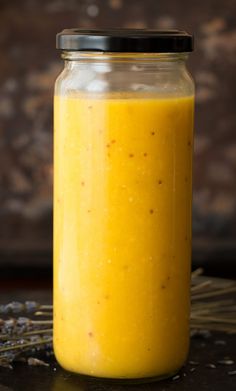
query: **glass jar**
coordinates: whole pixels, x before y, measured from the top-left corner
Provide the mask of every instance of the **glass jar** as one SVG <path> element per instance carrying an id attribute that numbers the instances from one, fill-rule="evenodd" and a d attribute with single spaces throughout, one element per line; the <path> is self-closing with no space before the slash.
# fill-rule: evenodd
<path id="1" fill-rule="evenodd" d="M 64 368 L 77 373 L 104 378 L 142 381 L 170 376 L 178 371 L 186 360 L 189 346 L 190 290 L 192 168 L 194 85 L 184 63 L 192 47 L 192 36 L 180 31 L 127 30 L 99 31 L 65 30 L 57 36 L 57 46 L 61 51 L 66 66 L 56 81 L 54 109 L 55 140 L 54 147 L 54 348 L 57 359 Z"/>

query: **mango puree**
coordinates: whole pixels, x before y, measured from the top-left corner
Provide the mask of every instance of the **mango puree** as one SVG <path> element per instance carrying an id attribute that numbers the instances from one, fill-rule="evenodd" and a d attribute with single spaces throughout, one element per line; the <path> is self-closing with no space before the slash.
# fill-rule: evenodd
<path id="1" fill-rule="evenodd" d="M 94 98 L 88 95 L 71 97 L 55 96 L 54 190 L 54 347 L 57 359 L 64 368 L 78 373 L 111 378 L 142 378 L 172 374 L 181 367 L 187 356 L 189 344 L 190 282 L 191 230 L 193 97 L 180 97 L 172 98 L 148 97 L 140 98 L 135 94 L 130 97 L 106 95 Z"/>

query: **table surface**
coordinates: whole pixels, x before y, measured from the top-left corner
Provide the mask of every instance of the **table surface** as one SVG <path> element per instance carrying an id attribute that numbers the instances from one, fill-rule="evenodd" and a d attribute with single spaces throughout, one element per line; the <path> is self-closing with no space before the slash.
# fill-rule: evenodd
<path id="1" fill-rule="evenodd" d="M 191 347 L 188 362 L 178 375 L 179 377 L 156 382 L 137 385 L 123 385 L 110 383 L 100 380 L 87 379 L 81 376 L 71 374 L 60 368 L 52 357 L 49 367 L 39 366 L 35 367 L 22 363 L 14 364 L 13 370 L 0 368 L 0 391 L 108 391 L 132 391 L 136 390 L 145 391 L 150 391 L 154 390 L 161 391 L 220 391 L 224 390 L 231 391 L 236 391 L 236 376 L 229 373 L 236 370 L 236 335 L 229 335 L 215 332 L 207 337 L 195 337 L 191 339 Z M 42 303 L 48 303 L 51 299 L 50 291 L 16 292 L 11 291 L 11 293 L 1 293 L 0 298 L 1 303 L 11 301 L 17 297 L 17 301 L 29 300 L 33 299 Z M 218 362 L 225 359 L 229 359 L 235 362 L 231 365 L 223 365 Z M 217 368 L 210 368 L 208 364 L 214 364 Z M 49 362 L 46 357 L 45 361 Z"/>

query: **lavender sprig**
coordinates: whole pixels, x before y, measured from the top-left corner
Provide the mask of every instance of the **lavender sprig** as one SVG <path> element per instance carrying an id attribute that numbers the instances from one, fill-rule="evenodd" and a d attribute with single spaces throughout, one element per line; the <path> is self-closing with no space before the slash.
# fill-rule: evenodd
<path id="1" fill-rule="evenodd" d="M 6 335 L 11 336 L 19 336 L 27 332 L 30 332 L 36 330 L 40 330 L 42 327 L 47 328 L 52 325 L 52 320 L 33 320 L 29 318 L 24 317 L 21 317 L 17 318 L 11 318 L 6 320 L 0 319 L 0 340 L 6 336 Z"/>
<path id="2" fill-rule="evenodd" d="M 48 311 L 52 311 L 52 305 L 41 305 L 38 303 L 34 301 L 27 301 L 23 303 L 15 301 L 12 302 L 7 304 L 0 305 L 0 315 L 26 313 L 30 314 L 34 314 L 38 311 L 44 311 L 44 310 Z"/>

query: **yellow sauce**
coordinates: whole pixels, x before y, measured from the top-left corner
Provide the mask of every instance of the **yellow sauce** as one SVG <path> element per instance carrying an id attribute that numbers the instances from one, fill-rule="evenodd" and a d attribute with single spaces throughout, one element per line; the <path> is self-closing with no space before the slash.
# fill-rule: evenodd
<path id="1" fill-rule="evenodd" d="M 54 194 L 54 349 L 59 363 L 68 370 L 89 375 L 113 378 L 140 378 L 166 375 L 174 372 L 182 366 L 187 356 L 189 341 L 191 222 L 191 185 L 192 157 L 193 97 L 159 98 L 112 97 L 103 95 L 94 99 L 88 96 L 55 97 Z"/>

